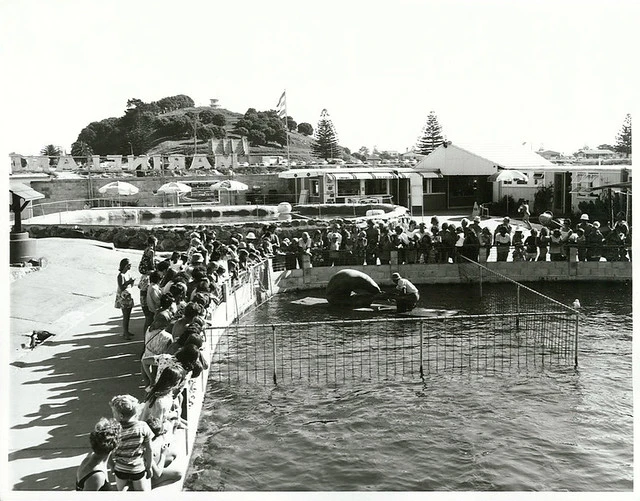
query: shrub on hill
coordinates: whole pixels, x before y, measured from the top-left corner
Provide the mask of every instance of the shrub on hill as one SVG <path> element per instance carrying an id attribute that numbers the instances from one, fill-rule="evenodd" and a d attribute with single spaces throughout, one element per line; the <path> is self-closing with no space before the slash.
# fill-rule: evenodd
<path id="1" fill-rule="evenodd" d="M 242 119 L 238 120 L 235 125 L 233 131 L 238 134 L 247 136 L 251 145 L 264 145 L 270 142 L 274 142 L 284 146 L 287 141 L 284 121 L 272 110 L 259 112 L 254 108 L 249 108 Z"/>

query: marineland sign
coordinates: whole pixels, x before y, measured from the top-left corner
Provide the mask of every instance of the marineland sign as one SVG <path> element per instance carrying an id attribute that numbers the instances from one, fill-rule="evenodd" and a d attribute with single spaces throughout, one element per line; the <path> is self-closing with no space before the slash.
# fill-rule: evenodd
<path id="1" fill-rule="evenodd" d="M 38 172 L 49 173 L 65 171 L 88 170 L 92 172 L 152 171 L 172 170 L 214 170 L 206 154 L 197 154 L 189 157 L 180 154 L 168 155 L 147 155 L 135 156 L 111 155 L 103 156 L 95 155 L 88 157 L 57 156 L 53 157 L 45 156 L 26 156 L 11 154 L 11 174 L 29 173 Z"/>

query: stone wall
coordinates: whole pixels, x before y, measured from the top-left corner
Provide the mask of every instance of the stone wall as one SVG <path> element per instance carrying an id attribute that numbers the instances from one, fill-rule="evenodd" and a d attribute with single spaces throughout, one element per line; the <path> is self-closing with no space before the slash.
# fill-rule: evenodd
<path id="1" fill-rule="evenodd" d="M 333 274 L 342 269 L 355 269 L 365 273 L 382 286 L 391 286 L 391 274 L 396 271 L 416 284 L 450 284 L 479 283 L 479 268 L 471 264 L 411 264 L 409 265 L 346 266 L 322 267 L 280 271 L 276 281 L 280 291 L 324 288 Z M 487 268 L 519 282 L 560 281 L 623 281 L 632 280 L 632 262 L 600 262 L 504 262 L 484 263 Z M 496 282 L 507 281 L 485 271 L 482 276 L 483 282 Z"/>

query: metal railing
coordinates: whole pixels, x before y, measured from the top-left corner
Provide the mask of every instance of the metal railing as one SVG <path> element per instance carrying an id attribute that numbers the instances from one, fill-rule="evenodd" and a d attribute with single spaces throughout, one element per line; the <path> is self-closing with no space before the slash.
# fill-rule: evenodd
<path id="1" fill-rule="evenodd" d="M 363 265 L 388 265 L 391 260 L 390 251 L 375 253 L 375 264 L 370 258 L 366 250 L 351 251 L 347 250 L 331 251 L 321 248 L 313 248 L 311 252 L 310 262 L 312 267 L 325 267 L 351 265 L 356 266 Z M 602 245 L 595 247 L 589 246 L 581 247 L 574 259 L 581 261 L 631 261 L 631 245 Z M 414 249 L 401 253 L 397 252 L 397 264 L 423 264 L 427 266 L 434 264 L 457 264 L 468 261 L 476 262 L 462 255 L 454 249 L 449 253 L 441 255 L 439 259 L 432 260 L 427 253 Z M 285 248 L 280 250 L 278 255 L 274 257 L 274 271 L 301 268 L 300 253 L 296 250 L 289 250 Z M 514 247 L 510 245 L 506 262 L 537 262 L 538 254 L 532 259 L 514 259 L 513 253 Z M 496 248 L 493 246 L 481 262 L 499 262 Z M 568 262 L 572 256 L 568 253 L 559 259 L 553 258 L 547 253 L 543 261 L 557 261 Z M 597 249 L 597 253 L 592 253 L 593 249 Z"/>
<path id="2" fill-rule="evenodd" d="M 577 326 L 575 316 L 554 310 L 531 313 L 513 313 L 482 315 L 459 315 L 448 317 L 409 319 L 391 318 L 357 321 L 270 324 L 235 326 L 225 329 L 213 358 L 210 374 L 219 381 L 235 384 L 285 384 L 303 381 L 310 384 L 340 383 L 355 379 L 376 381 L 396 379 L 413 379 L 444 372 L 467 372 L 492 373 L 512 370 L 536 371 L 555 366 L 572 366 L 577 364 Z"/>

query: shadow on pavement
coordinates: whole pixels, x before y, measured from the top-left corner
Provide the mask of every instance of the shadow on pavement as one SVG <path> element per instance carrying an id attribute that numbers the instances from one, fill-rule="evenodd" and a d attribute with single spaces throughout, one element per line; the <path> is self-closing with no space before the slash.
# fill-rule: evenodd
<path id="1" fill-rule="evenodd" d="M 16 439 L 11 434 L 9 448 L 12 452 L 8 456 L 9 464 L 22 460 L 34 460 L 45 466 L 47 460 L 64 458 L 83 457 L 90 449 L 88 436 L 94 424 L 102 417 L 112 417 L 108 401 L 116 394 L 129 393 L 141 399 L 145 394 L 141 380 L 139 359 L 143 346 L 142 329 L 144 318 L 139 311 L 131 317 L 131 331 L 137 334 L 132 341 L 125 341 L 120 336 L 121 329 L 120 316 L 115 312 L 108 322 L 79 325 L 80 330 L 65 339 L 51 341 L 56 352 L 52 357 L 32 362 L 20 361 L 14 363 L 24 381 L 20 386 L 12 385 L 11 401 L 17 402 L 26 395 L 32 397 L 28 402 L 45 395 L 46 400 L 40 402 L 37 411 L 33 412 L 34 406 L 28 408 L 32 410 L 27 413 L 24 406 L 13 413 L 11 430 L 33 430 L 33 434 L 46 434 L 46 440 L 35 446 L 29 445 L 20 449 L 20 438 Z M 28 474 L 13 485 L 13 490 L 74 490 L 75 470 L 81 459 L 77 459 L 77 466 L 43 471 L 37 474 Z M 18 474 L 20 463 L 13 463 Z M 22 435 L 23 440 L 29 440 L 28 435 Z M 35 391 L 29 395 L 32 384 Z"/>

